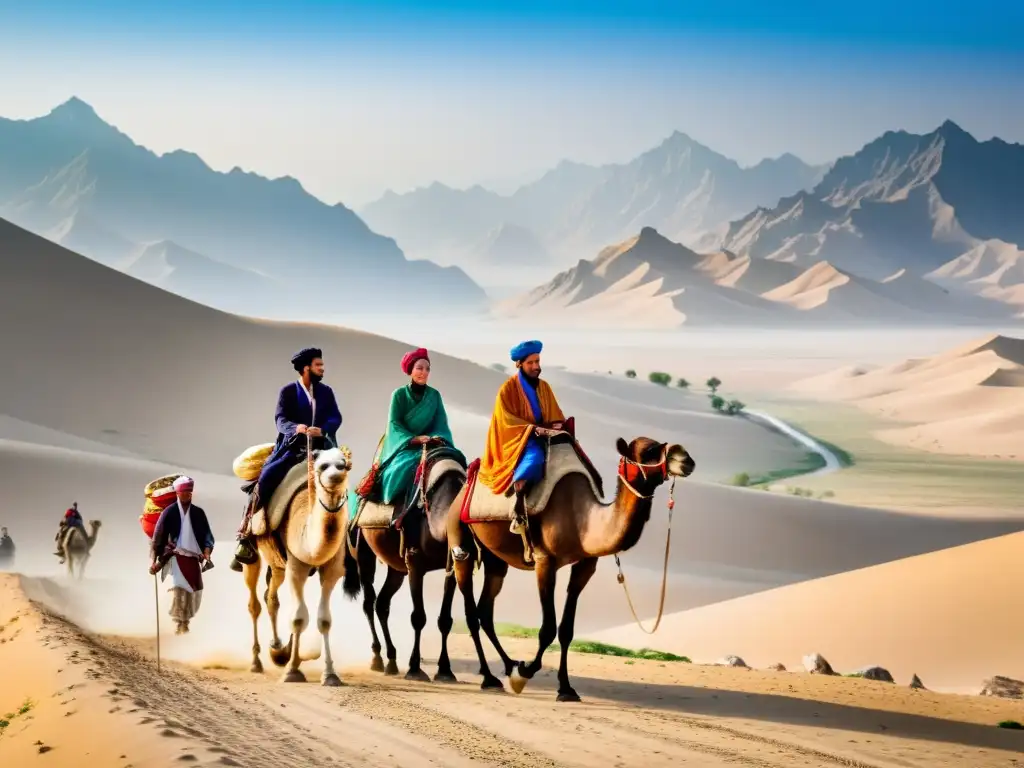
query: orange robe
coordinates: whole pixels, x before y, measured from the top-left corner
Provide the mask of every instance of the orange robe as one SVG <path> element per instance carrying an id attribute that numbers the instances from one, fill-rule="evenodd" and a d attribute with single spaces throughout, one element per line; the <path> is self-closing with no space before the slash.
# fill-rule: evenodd
<path id="1" fill-rule="evenodd" d="M 482 456 L 478 479 L 494 493 L 504 494 L 511 484 L 516 467 L 525 449 L 533 427 L 537 426 L 531 406 L 517 375 L 508 379 L 499 390 L 488 432 L 484 455 Z M 536 392 L 542 411 L 542 425 L 549 425 L 555 422 L 564 422 L 565 418 L 550 387 L 545 380 L 541 379 Z"/>

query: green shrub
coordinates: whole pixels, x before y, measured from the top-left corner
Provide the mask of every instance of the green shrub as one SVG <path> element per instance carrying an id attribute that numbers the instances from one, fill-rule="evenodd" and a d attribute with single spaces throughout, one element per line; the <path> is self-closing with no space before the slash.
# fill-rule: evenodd
<path id="1" fill-rule="evenodd" d="M 711 392 L 713 394 L 717 393 L 717 389 L 721 386 L 722 382 L 719 378 L 713 376 L 707 380 L 706 385 Z"/>
<path id="2" fill-rule="evenodd" d="M 679 388 L 685 389 L 689 388 L 690 384 L 685 378 L 678 378 L 675 385 Z"/>
<path id="3" fill-rule="evenodd" d="M 635 370 L 631 369 L 630 369 L 625 372 L 625 376 L 630 379 L 635 379 L 637 375 Z"/>
<path id="4" fill-rule="evenodd" d="M 657 384 L 662 386 L 666 386 L 671 382 L 672 378 L 669 373 L 659 372 L 653 372 L 649 374 L 648 378 L 651 383 Z"/>

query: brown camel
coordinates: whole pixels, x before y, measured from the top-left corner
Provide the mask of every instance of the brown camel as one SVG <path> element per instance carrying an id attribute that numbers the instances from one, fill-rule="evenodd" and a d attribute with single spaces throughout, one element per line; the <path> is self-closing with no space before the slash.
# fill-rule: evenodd
<path id="1" fill-rule="evenodd" d="M 68 577 L 75 578 L 76 574 L 78 579 L 83 578 L 86 565 L 90 557 L 91 551 L 97 542 L 98 531 L 102 524 L 100 520 L 90 520 L 89 525 L 91 532 L 88 536 L 78 528 L 73 526 L 65 535 L 64 542 L 64 551 Z"/>
<path id="2" fill-rule="evenodd" d="M 413 606 L 411 617 L 415 638 L 406 679 L 429 681 L 429 676 L 421 669 L 420 638 L 427 619 L 423 597 L 423 581 L 426 573 L 447 568 L 447 516 L 449 508 L 464 486 L 466 478 L 465 472 L 453 466 L 436 480 L 427 495 L 427 516 L 423 516 L 422 507 L 409 511 L 404 518 L 406 557 L 401 556 L 402 536 L 396 528 L 375 528 L 359 529 L 356 533 L 355 557 L 357 561 L 359 584 L 353 589 L 350 585 L 351 574 L 347 573 L 343 588 L 347 596 L 354 597 L 361 585 L 363 592 L 363 609 L 371 630 L 373 658 L 370 669 L 397 676 L 396 649 L 391 638 L 388 623 L 392 599 L 408 574 Z M 446 641 L 453 625 L 451 609 L 456 586 L 453 573 L 445 576 L 442 604 L 437 624 L 442 640 L 437 672 L 433 680 L 440 682 L 457 682 L 451 669 Z M 387 576 L 379 594 L 373 592 L 377 558 L 388 567 Z M 379 619 L 386 646 L 388 664 L 384 666 L 374 620 L 374 611 Z"/>
<path id="3" fill-rule="evenodd" d="M 606 505 L 596 497 L 588 479 L 578 474 L 566 475 L 556 485 L 544 510 L 529 518 L 529 530 L 533 548 L 534 563 L 525 562 L 522 536 L 511 532 L 507 521 L 476 523 L 469 525 L 479 545 L 484 572 L 484 585 L 478 607 L 473 595 L 473 572 L 476 547 L 469 546 L 470 558 L 455 562 L 455 575 L 465 603 L 466 621 L 479 657 L 483 688 L 503 688 L 502 684 L 489 670 L 478 633 L 481 626 L 501 657 L 514 691 L 518 694 L 541 668 L 543 654 L 558 634 L 561 652 L 557 701 L 564 702 L 581 700 L 570 684 L 567 668 L 568 649 L 573 639 L 578 598 L 596 570 L 598 558 L 629 550 L 637 543 L 651 514 L 653 494 L 670 477 L 686 477 L 692 473 L 696 463 L 681 445 L 660 443 L 642 436 L 628 444 L 620 437 L 617 442 L 620 459 L 615 499 Z M 510 566 L 522 570 L 535 570 L 542 612 L 537 654 L 531 663 L 513 661 L 501 647 L 493 627 L 493 606 Z M 555 591 L 557 570 L 572 565 L 561 624 L 556 624 Z M 449 542 L 463 541 L 462 533 L 467 526 L 459 519 L 465 488 L 452 503 L 448 518 Z"/>
<path id="4" fill-rule="evenodd" d="M 257 624 L 261 609 L 256 590 L 263 560 L 268 561 L 267 586 L 264 596 L 271 622 L 272 632 L 271 658 L 276 666 L 289 666 L 283 682 L 305 682 L 305 676 L 299 667 L 302 661 L 318 657 L 301 658 L 299 648 L 301 635 L 309 622 L 309 614 L 304 597 L 305 584 L 315 568 L 320 575 L 320 600 L 317 616 L 317 626 L 322 636 L 325 664 L 321 681 L 323 686 L 340 686 L 341 682 L 334 670 L 330 646 L 331 613 L 330 600 L 334 588 L 348 568 L 356 567 L 344 545 L 349 517 L 345 508 L 351 459 L 350 451 L 344 446 L 313 453 L 315 500 L 311 503 L 305 488 L 292 498 L 277 531 L 256 537 L 257 561 L 243 566 L 243 575 L 250 592 L 249 610 L 253 623 L 253 672 L 262 672 Z M 287 576 L 297 604 L 288 644 L 282 644 L 278 634 L 277 618 L 280 605 L 278 591 Z M 283 555 L 276 540 L 279 535 L 287 554 Z"/>

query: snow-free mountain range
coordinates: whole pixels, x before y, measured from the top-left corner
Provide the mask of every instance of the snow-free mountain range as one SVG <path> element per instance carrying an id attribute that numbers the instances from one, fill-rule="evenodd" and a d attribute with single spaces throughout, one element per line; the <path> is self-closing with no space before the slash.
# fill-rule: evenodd
<path id="1" fill-rule="evenodd" d="M 195 155 L 181 150 L 157 156 L 104 121 L 88 104 L 74 97 L 44 116 L 27 120 L 0 119 L 0 217 L 90 258 L 187 298 L 228 311 L 278 318 L 315 319 L 378 313 L 521 316 L 563 324 L 669 328 L 692 325 L 910 324 L 1007 323 L 1024 318 L 1024 149 L 996 138 L 980 143 L 951 121 L 924 135 L 890 131 L 853 154 L 816 168 L 789 154 L 745 168 L 678 132 L 629 163 L 595 167 L 567 161 L 507 196 L 478 187 L 458 191 L 438 183 L 402 195 L 390 192 L 356 212 L 341 204 L 329 205 L 308 194 L 294 178 L 269 179 L 240 170 L 216 172 Z M 519 295 L 493 300 L 486 293 L 496 285 L 521 287 Z M 1 258 L 18 258 L 0 243 Z"/>

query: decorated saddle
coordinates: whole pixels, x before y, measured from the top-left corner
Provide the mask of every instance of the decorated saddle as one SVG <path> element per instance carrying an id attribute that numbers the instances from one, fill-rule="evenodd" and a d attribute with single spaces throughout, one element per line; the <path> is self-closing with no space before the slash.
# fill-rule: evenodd
<path id="1" fill-rule="evenodd" d="M 557 484 L 567 476 L 577 474 L 586 478 L 597 498 L 603 498 L 603 482 L 598 472 L 571 434 L 562 433 L 548 440 L 545 455 L 545 467 L 543 479 L 527 491 L 525 501 L 527 516 L 534 516 L 544 511 Z M 476 481 L 481 459 L 476 459 L 470 466 L 460 516 L 463 523 L 476 523 L 502 521 L 509 522 L 514 518 L 515 497 L 513 493 L 496 494 L 487 487 Z"/>
<path id="2" fill-rule="evenodd" d="M 401 528 L 405 517 L 414 509 L 423 507 L 421 496 L 424 492 L 429 495 L 440 479 L 449 472 L 456 471 L 464 478 L 467 470 L 460 453 L 446 446 L 440 446 L 427 452 L 425 462 L 421 462 L 405 502 L 402 514 L 394 520 L 395 505 L 387 505 L 368 499 L 360 497 L 357 507 L 351 511 L 354 527 L 362 529 L 378 529 L 392 527 Z"/>

